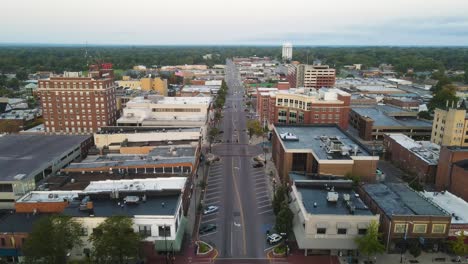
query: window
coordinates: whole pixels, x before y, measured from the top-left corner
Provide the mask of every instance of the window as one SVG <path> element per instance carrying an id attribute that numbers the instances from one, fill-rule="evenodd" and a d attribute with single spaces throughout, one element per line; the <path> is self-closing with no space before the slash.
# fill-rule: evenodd
<path id="1" fill-rule="evenodd" d="M 414 224 L 413 227 L 413 233 L 426 233 L 427 229 L 427 224 Z"/>
<path id="2" fill-rule="evenodd" d="M 395 224 L 394 231 L 394 233 L 405 233 L 407 226 L 407 224 Z"/>
<path id="3" fill-rule="evenodd" d="M 170 237 L 171 235 L 171 233 L 170 226 L 159 226 L 158 229 L 159 237 Z"/>
<path id="4" fill-rule="evenodd" d="M 0 192 L 13 192 L 13 189 L 12 184 L 0 184 Z"/>
<path id="5" fill-rule="evenodd" d="M 442 234 L 445 233 L 446 228 L 446 224 L 433 224 L 432 229 L 432 233 Z"/>
<path id="6" fill-rule="evenodd" d="M 139 225 L 138 228 L 139 226 L 139 231 L 140 235 L 141 235 L 145 237 L 151 236 L 151 225 Z"/>
<path id="7" fill-rule="evenodd" d="M 317 234 L 326 234 L 326 228 L 317 228 Z"/>
<path id="8" fill-rule="evenodd" d="M 337 230 L 337 234 L 342 235 L 346 235 L 347 233 L 347 229 L 345 228 L 338 228 Z"/>
<path id="9" fill-rule="evenodd" d="M 358 234 L 361 235 L 365 235 L 367 233 L 367 229 L 363 228 L 359 228 L 358 230 Z"/>

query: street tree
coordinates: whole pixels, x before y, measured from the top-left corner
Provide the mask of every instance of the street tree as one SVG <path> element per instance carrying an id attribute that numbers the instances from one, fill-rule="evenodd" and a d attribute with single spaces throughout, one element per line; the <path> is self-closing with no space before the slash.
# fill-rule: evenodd
<path id="1" fill-rule="evenodd" d="M 380 240 L 382 234 L 378 230 L 378 224 L 376 221 L 372 221 L 370 224 L 366 234 L 360 237 L 357 237 L 355 240 L 357 244 L 359 252 L 367 257 L 369 261 L 371 256 L 385 252 L 385 247 Z"/>
<path id="2" fill-rule="evenodd" d="M 457 236 L 455 240 L 450 242 L 451 249 L 455 255 L 456 254 L 458 256 L 463 256 L 468 254 L 468 245 L 465 244 L 466 237 L 463 230 L 459 236 Z"/>
<path id="3" fill-rule="evenodd" d="M 93 244 L 92 255 L 96 262 L 105 264 L 118 263 L 120 264 L 125 263 L 129 260 L 137 258 L 139 254 L 139 248 L 141 237 L 139 233 L 134 232 L 133 227 L 133 222 L 131 218 L 126 216 L 110 216 L 95 229 L 91 235 L 90 240 Z"/>
<path id="4" fill-rule="evenodd" d="M 281 185 L 277 187 L 275 192 L 274 195 L 272 203 L 273 209 L 275 215 L 278 215 L 281 209 L 281 206 L 286 199 L 286 194 L 287 190 L 286 186 L 282 185 Z"/>
<path id="5" fill-rule="evenodd" d="M 32 231 L 26 240 L 23 249 L 27 263 L 45 263 L 58 264 L 65 263 L 67 255 L 73 247 L 83 245 L 80 237 L 82 233 L 82 225 L 68 216 L 58 215 L 54 215 L 52 216 L 45 216 L 39 219 L 34 225 Z"/>
<path id="6" fill-rule="evenodd" d="M 264 135 L 263 134 L 263 129 L 259 121 L 257 120 L 248 120 L 247 123 L 247 127 L 250 139 L 253 135 L 260 136 Z"/>
<path id="7" fill-rule="evenodd" d="M 279 233 L 288 233 L 288 234 L 292 232 L 293 221 L 294 215 L 288 205 L 287 201 L 285 199 L 281 204 L 279 213 L 277 214 L 276 219 L 275 230 Z"/>

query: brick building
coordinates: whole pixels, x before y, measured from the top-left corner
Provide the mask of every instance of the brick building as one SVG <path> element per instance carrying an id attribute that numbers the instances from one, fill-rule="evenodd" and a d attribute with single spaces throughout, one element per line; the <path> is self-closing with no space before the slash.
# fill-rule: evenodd
<path id="1" fill-rule="evenodd" d="M 403 97 L 399 98 L 393 97 L 386 97 L 384 100 L 385 103 L 391 105 L 399 107 L 403 109 L 410 110 L 418 110 L 421 103 L 420 101 L 411 98 Z"/>
<path id="2" fill-rule="evenodd" d="M 386 151 L 386 157 L 399 166 L 417 177 L 420 183 L 425 183 L 434 184 L 439 158 L 440 147 L 437 145 L 428 141 L 416 141 L 401 133 L 384 134 L 383 144 Z"/>
<path id="3" fill-rule="evenodd" d="M 386 246 L 387 252 L 399 253 L 406 249 L 408 244 L 412 242 L 419 242 L 424 249 L 437 251 L 444 245 L 449 233 L 451 220 L 451 215 L 425 198 L 420 194 L 413 190 L 404 183 L 390 183 L 384 184 L 380 183 L 378 184 L 363 184 L 358 188 L 358 192 L 361 198 L 373 213 L 380 215 L 380 232 L 383 233 L 382 240 Z"/>
<path id="4" fill-rule="evenodd" d="M 446 190 L 464 199 L 464 200 L 468 200 L 468 147 L 458 147 L 442 146 L 440 153 L 440 161 L 438 165 L 437 173 L 435 182 L 437 191 L 441 191 Z"/>
<path id="5" fill-rule="evenodd" d="M 292 65 L 288 66 L 288 74 L 287 78 L 292 88 L 297 88 L 304 87 L 313 88 L 332 87 L 335 85 L 336 77 L 336 71 L 327 65 L 316 64 L 312 65 L 301 64 L 297 65 Z"/>
<path id="6" fill-rule="evenodd" d="M 113 71 L 110 64 L 103 64 L 100 68 L 94 65 L 91 66 L 90 71 L 87 77 L 81 76 L 81 73 L 67 72 L 59 76 L 55 76 L 39 81 L 38 91 L 40 95 L 43 112 L 44 122 L 45 128 L 47 133 L 75 134 L 88 134 L 98 131 L 99 127 L 111 125 L 115 123 L 117 116 L 115 85 L 113 79 Z"/>
<path id="7" fill-rule="evenodd" d="M 377 165 L 379 158 L 378 156 L 373 156 L 366 147 L 355 140 L 348 134 L 335 125 L 275 125 L 272 137 L 272 155 L 279 175 L 282 179 L 287 180 L 289 172 L 294 172 L 309 173 L 315 176 L 334 176 L 343 177 L 348 174 L 359 175 L 363 181 L 370 182 L 375 181 Z"/>
<path id="8" fill-rule="evenodd" d="M 350 101 L 351 95 L 338 89 L 332 89 L 324 88 L 316 90 L 314 89 L 308 89 L 272 90 L 265 91 L 260 88 L 257 91 L 257 112 L 259 113 L 261 122 L 271 124 L 336 124 L 345 130 L 348 126 L 348 120 L 350 108 Z"/>

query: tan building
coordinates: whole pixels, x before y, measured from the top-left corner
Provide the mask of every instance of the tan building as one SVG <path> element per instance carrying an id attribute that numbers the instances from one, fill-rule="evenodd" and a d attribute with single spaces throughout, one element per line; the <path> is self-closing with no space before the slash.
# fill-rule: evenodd
<path id="1" fill-rule="evenodd" d="M 309 87 L 313 88 L 332 87 L 335 85 L 336 77 L 336 73 L 335 69 L 329 68 L 329 65 L 306 65 L 302 64 L 297 66 L 296 71 L 296 87 Z"/>
<path id="2" fill-rule="evenodd" d="M 81 76 L 81 73 L 73 72 L 66 72 L 62 75 L 52 77 L 39 81 L 38 92 L 40 94 L 45 128 L 47 133 L 76 134 L 86 134 L 95 132 L 102 126 L 113 125 L 117 119 L 116 96 L 115 85 L 113 79 L 113 71 L 109 68 L 98 69 L 93 65 L 88 77 Z"/>
<path id="3" fill-rule="evenodd" d="M 432 127 L 431 142 L 441 145 L 446 146 L 468 146 L 468 134 L 467 136 L 468 129 L 467 114 L 465 109 L 450 108 L 447 110 L 437 108 L 434 114 L 434 118 Z"/>
<path id="4" fill-rule="evenodd" d="M 290 208 L 295 213 L 293 221 L 293 229 L 299 249 L 304 250 L 304 255 L 313 254 L 325 254 L 345 256 L 354 256 L 357 249 L 356 238 L 364 235 L 372 222 L 379 223 L 379 214 L 373 214 L 370 210 L 353 190 L 351 180 L 303 180 L 301 179 L 294 182 L 291 189 L 291 201 Z M 328 185 L 327 189 L 323 187 Z"/>
<path id="5" fill-rule="evenodd" d="M 167 96 L 168 85 L 166 79 L 148 77 L 139 79 L 130 79 L 129 76 L 124 76 L 124 78 L 120 81 L 116 81 L 117 85 L 120 87 L 128 88 L 133 89 L 140 89 L 146 91 L 155 91 L 159 94 L 162 95 Z"/>

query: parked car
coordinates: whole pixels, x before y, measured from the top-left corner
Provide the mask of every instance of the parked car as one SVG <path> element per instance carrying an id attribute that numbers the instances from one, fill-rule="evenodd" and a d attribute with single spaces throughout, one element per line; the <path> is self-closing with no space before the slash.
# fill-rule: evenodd
<path id="1" fill-rule="evenodd" d="M 282 236 L 278 234 L 274 233 L 275 234 L 272 234 L 267 237 L 267 241 L 270 245 L 275 244 L 281 241 L 282 240 Z"/>
<path id="2" fill-rule="evenodd" d="M 208 208 L 207 206 L 203 212 L 204 216 L 205 215 L 217 212 L 219 208 L 218 206 L 208 206 Z"/>
<path id="3" fill-rule="evenodd" d="M 215 224 L 205 224 L 207 225 L 202 225 L 199 230 L 199 234 L 204 234 L 215 231 L 217 227 Z"/>
<path id="4" fill-rule="evenodd" d="M 260 162 L 256 162 L 258 163 L 253 164 L 253 168 L 260 168 L 264 166 L 264 164 Z"/>

